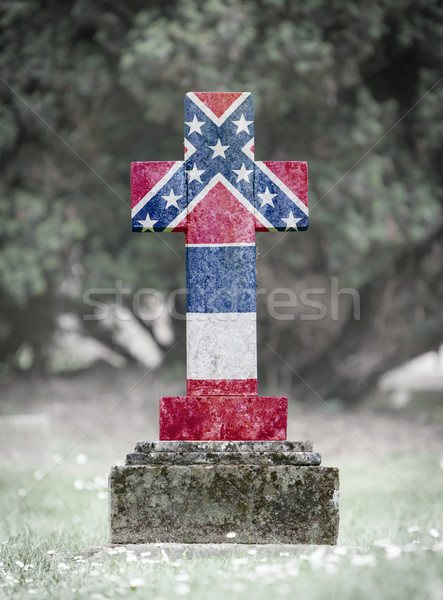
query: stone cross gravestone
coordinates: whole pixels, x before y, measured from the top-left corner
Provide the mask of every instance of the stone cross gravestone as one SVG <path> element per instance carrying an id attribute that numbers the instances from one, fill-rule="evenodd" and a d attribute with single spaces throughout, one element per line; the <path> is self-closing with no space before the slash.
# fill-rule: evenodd
<path id="1" fill-rule="evenodd" d="M 255 231 L 300 231 L 308 228 L 307 167 L 305 162 L 254 162 L 254 123 L 252 94 L 247 93 L 188 93 L 185 102 L 185 161 L 132 163 L 132 231 L 184 232 L 186 236 L 187 338 L 187 396 L 160 398 L 160 442 L 139 442 L 134 453 L 128 455 L 125 467 L 114 467 L 110 477 L 110 522 L 112 542 L 220 542 L 231 541 L 247 543 L 335 543 L 338 531 L 338 470 L 320 467 L 320 455 L 312 451 L 311 442 L 286 442 L 287 398 L 259 396 L 257 388 Z M 235 531 L 236 537 L 226 539 L 228 532 Z"/>

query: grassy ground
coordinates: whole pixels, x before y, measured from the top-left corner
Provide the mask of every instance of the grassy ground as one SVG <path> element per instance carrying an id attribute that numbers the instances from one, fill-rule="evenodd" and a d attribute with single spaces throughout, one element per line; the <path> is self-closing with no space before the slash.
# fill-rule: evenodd
<path id="1" fill-rule="evenodd" d="M 109 598 L 169 599 L 183 597 L 198 599 L 254 598 L 359 599 L 370 598 L 443 599 L 443 531 L 442 514 L 443 480 L 441 438 L 430 422 L 397 419 L 364 413 L 342 413 L 333 421 L 322 412 L 300 410 L 290 438 L 335 439 L 335 443 L 325 444 L 327 459 L 324 464 L 341 467 L 341 524 L 339 544 L 334 551 L 326 553 L 321 549 L 296 557 L 281 555 L 279 551 L 267 558 L 259 551 L 233 549 L 230 557 L 176 558 L 163 553 L 159 556 L 136 556 L 129 551 L 83 558 L 86 547 L 107 543 L 107 507 L 106 478 L 111 464 L 121 451 L 95 429 L 90 447 L 87 436 L 62 462 L 43 467 L 21 467 L 6 465 L 0 468 L 0 598 L 100 599 Z M 51 448 L 64 455 L 80 436 L 90 431 L 91 418 L 84 431 L 63 412 L 60 421 L 55 423 Z M 117 412 L 117 422 L 123 430 L 130 427 Z M 123 434 L 118 444 L 124 444 L 128 452 L 131 448 Z M 133 443 L 140 435 L 128 432 Z M 312 431 L 314 435 L 298 435 L 299 431 Z M 387 434 L 393 442 L 386 446 Z"/>

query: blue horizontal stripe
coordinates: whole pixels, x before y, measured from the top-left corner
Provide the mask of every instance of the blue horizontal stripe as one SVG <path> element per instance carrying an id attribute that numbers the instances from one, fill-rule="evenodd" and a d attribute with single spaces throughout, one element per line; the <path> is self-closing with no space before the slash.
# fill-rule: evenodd
<path id="1" fill-rule="evenodd" d="M 255 247 L 199 247 L 194 246 L 187 248 L 186 270 L 187 274 L 187 311 L 201 313 L 256 312 L 256 284 Z"/>

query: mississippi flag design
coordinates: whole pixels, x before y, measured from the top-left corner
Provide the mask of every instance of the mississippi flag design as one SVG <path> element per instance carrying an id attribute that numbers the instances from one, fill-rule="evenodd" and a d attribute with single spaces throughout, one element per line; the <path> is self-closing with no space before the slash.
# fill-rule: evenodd
<path id="1" fill-rule="evenodd" d="M 206 405 L 206 413 L 213 412 L 222 397 L 224 407 L 228 405 L 227 398 L 257 399 L 255 231 L 302 231 L 308 228 L 307 167 L 306 162 L 254 162 L 254 119 L 252 94 L 245 93 L 187 93 L 185 101 L 185 160 L 172 162 L 137 162 L 132 164 L 132 231 L 177 231 L 186 233 L 187 323 L 187 399 L 213 397 L 210 411 Z M 281 439 L 281 433 L 264 433 L 263 428 L 252 433 L 250 424 L 248 431 L 236 434 L 247 436 L 253 434 L 262 438 L 233 438 L 241 439 Z M 173 439 L 202 439 L 205 434 L 199 425 L 199 438 L 193 438 L 193 432 Z M 262 407 L 262 416 L 272 422 L 273 417 Z M 245 422 L 252 419 L 251 410 L 242 415 Z M 271 412 L 277 409 L 268 398 Z M 209 427 L 212 437 L 217 434 L 213 427 Z M 173 410 L 181 412 L 176 401 Z M 235 417 L 235 401 L 231 418 Z M 216 410 L 212 422 L 220 414 Z M 277 419 L 280 430 L 283 424 Z M 176 430 L 173 436 L 181 436 Z M 234 435 L 231 427 L 229 435 Z"/>

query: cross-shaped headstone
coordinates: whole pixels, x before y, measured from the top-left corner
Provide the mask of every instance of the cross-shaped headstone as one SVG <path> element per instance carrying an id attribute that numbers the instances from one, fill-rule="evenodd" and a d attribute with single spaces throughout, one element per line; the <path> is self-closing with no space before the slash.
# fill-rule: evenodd
<path id="1" fill-rule="evenodd" d="M 185 161 L 132 163 L 132 231 L 177 231 L 186 233 L 187 343 L 187 396 L 162 398 L 160 402 L 160 440 L 286 440 L 287 399 L 282 397 L 259 397 L 257 391 L 255 231 L 303 231 L 308 227 L 307 162 L 254 162 L 254 131 L 253 98 L 251 93 L 187 93 L 185 101 Z"/>

